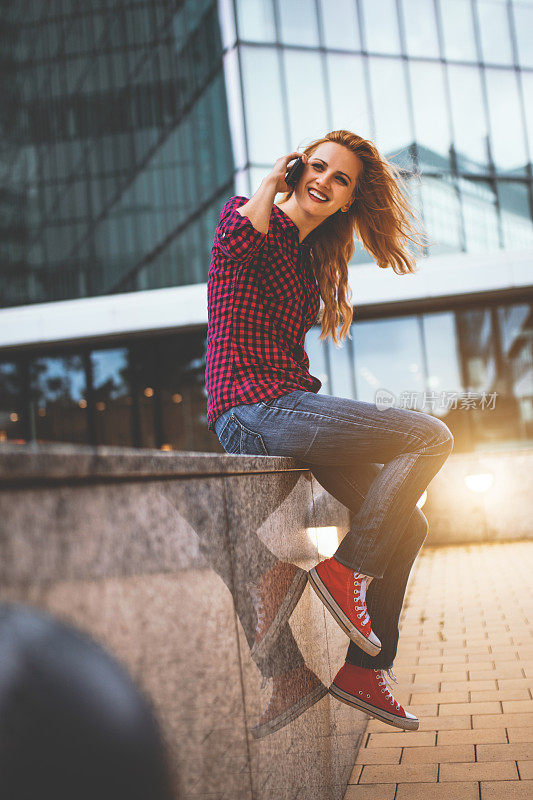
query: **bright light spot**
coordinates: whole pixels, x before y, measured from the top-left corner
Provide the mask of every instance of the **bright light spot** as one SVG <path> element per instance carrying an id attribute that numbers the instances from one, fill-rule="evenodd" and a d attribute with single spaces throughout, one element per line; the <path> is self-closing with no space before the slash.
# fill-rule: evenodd
<path id="1" fill-rule="evenodd" d="M 492 473 L 481 473 L 477 474 L 472 474 L 465 476 L 465 484 L 471 491 L 478 492 L 485 492 L 493 485 L 494 477 Z"/>
<path id="2" fill-rule="evenodd" d="M 317 548 L 319 554 L 329 558 L 334 554 L 338 547 L 338 530 L 336 526 L 324 526 L 322 527 L 311 527 L 307 528 L 308 535 L 313 543 Z"/>
<path id="3" fill-rule="evenodd" d="M 161 445 L 161 447 L 160 449 L 164 451 L 169 451 L 173 450 L 173 448 L 172 444 L 164 443 L 166 444 Z"/>
<path id="4" fill-rule="evenodd" d="M 144 395 L 147 397 L 151 397 L 154 395 L 154 391 L 152 387 L 146 387 L 144 390 Z"/>
<path id="5" fill-rule="evenodd" d="M 13 422 L 17 422 L 19 419 L 18 414 L 15 412 L 11 412 L 9 416 L 10 421 Z"/>
<path id="6" fill-rule="evenodd" d="M 424 491 L 420 497 L 416 504 L 418 508 L 422 508 L 426 501 L 427 497 L 427 490 L 424 490 Z"/>
<path id="7" fill-rule="evenodd" d="M 182 400 L 183 399 L 181 394 L 180 393 L 176 393 L 172 395 L 172 401 L 176 404 L 180 403 Z"/>

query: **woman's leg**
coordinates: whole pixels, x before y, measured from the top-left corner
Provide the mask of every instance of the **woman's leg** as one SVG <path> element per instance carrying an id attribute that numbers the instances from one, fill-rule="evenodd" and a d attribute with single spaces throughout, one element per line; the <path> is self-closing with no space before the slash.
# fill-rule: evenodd
<path id="1" fill-rule="evenodd" d="M 361 667 L 389 669 L 393 664 L 397 649 L 398 639 L 398 624 L 408 578 L 413 564 L 427 535 L 428 529 L 427 518 L 416 505 L 397 544 L 382 579 L 372 581 L 367 591 L 366 600 L 368 612 L 372 623 L 372 629 L 381 641 L 381 650 L 377 656 L 370 656 L 354 643 L 350 642 L 346 659 L 350 663 Z M 362 464 L 351 467 L 336 468 L 316 466 L 312 467 L 312 472 L 321 485 L 349 509 L 351 521 L 356 516 L 370 487 L 383 468 L 379 464 Z"/>
<path id="2" fill-rule="evenodd" d="M 237 425 L 242 425 L 241 446 L 253 448 L 252 452 L 258 452 L 258 444 L 267 455 L 292 456 L 312 468 L 356 467 L 366 463 L 384 464 L 383 468 L 375 474 L 345 536 L 335 554 L 335 559 L 352 570 L 382 579 L 410 518 L 422 493 L 449 456 L 453 445 L 453 437 L 447 426 L 440 420 L 422 412 L 394 408 L 378 409 L 374 404 L 296 390 L 272 401 L 238 406 L 232 410 Z"/>

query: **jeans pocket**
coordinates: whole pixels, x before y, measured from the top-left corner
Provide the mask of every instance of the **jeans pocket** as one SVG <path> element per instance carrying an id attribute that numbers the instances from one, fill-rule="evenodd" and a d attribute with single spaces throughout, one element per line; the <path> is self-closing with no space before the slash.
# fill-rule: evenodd
<path id="1" fill-rule="evenodd" d="M 239 454 L 240 438 L 240 429 L 235 423 L 233 415 L 231 413 L 225 420 L 221 420 L 220 425 L 215 424 L 215 433 L 216 431 L 220 443 L 226 452 L 230 454 Z"/>
<path id="2" fill-rule="evenodd" d="M 255 432 L 248 428 L 232 413 L 231 418 L 236 425 L 236 429 L 240 434 L 237 451 L 239 454 L 254 455 L 269 455 L 261 434 Z"/>

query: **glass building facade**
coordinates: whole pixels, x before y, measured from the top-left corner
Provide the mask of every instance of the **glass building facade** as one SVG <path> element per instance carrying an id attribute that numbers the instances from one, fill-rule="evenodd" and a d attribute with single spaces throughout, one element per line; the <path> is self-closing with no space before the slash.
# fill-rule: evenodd
<path id="1" fill-rule="evenodd" d="M 399 403 L 441 416 L 455 435 L 456 451 L 525 445 L 533 439 L 533 164 L 533 0 L 122 0 L 77 4 L 73 0 L 25 1 L 4 6 L 1 39 L 4 80 L 0 126 L 2 183 L 0 206 L 0 304 L 4 308 L 206 283 L 215 226 L 223 203 L 234 192 L 250 196 L 278 158 L 332 129 L 347 128 L 374 140 L 383 153 L 402 168 L 412 203 L 434 243 L 425 254 L 446 256 L 491 253 L 531 249 L 531 280 L 518 299 L 498 292 L 472 292 L 458 284 L 448 301 L 409 311 L 401 299 L 385 312 L 357 307 L 351 335 L 342 348 L 318 341 L 319 328 L 310 330 L 306 342 L 312 372 L 323 380 L 322 392 L 374 402 L 377 390 L 387 390 Z M 217 439 L 206 429 L 204 376 L 206 324 L 183 328 L 177 318 L 175 331 L 116 337 L 113 343 L 88 341 L 0 349 L 0 440 L 72 442 L 222 452 Z M 371 257 L 358 246 L 350 266 L 368 266 Z"/>

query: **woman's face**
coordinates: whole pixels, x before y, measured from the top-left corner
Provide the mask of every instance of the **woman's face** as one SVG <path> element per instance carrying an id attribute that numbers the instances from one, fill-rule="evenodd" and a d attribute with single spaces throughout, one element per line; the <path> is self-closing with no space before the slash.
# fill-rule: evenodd
<path id="1" fill-rule="evenodd" d="M 347 148 L 334 142 L 327 142 L 319 145 L 309 157 L 295 191 L 296 199 L 305 211 L 319 217 L 325 218 L 335 213 L 342 207 L 349 206 L 354 193 L 357 180 L 363 166 L 362 161 Z M 318 199 L 309 192 L 313 189 L 317 191 L 323 199 Z"/>

